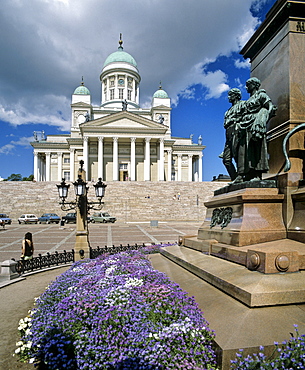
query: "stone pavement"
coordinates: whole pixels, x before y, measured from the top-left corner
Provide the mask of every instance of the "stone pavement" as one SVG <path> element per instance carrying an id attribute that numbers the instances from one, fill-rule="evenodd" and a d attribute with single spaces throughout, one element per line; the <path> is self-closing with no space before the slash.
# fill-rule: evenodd
<path id="1" fill-rule="evenodd" d="M 117 222 L 113 224 L 103 224 L 101 223 L 89 224 L 89 235 L 90 245 L 94 248 L 98 246 L 102 247 L 123 244 L 123 245 L 132 244 L 177 242 L 179 237 L 185 235 L 197 235 L 198 229 L 201 224 L 200 222 L 158 222 L 158 227 L 150 226 L 150 222 L 134 223 L 121 223 Z M 45 224 L 21 225 L 12 223 L 12 225 L 7 225 L 5 229 L 0 228 L 0 262 L 13 258 L 17 260 L 20 258 L 21 250 L 21 241 L 27 231 L 32 232 L 35 251 L 34 255 L 58 252 L 73 250 L 75 242 L 75 224 L 66 224 L 63 228 L 56 224 Z"/>
<path id="2" fill-rule="evenodd" d="M 13 355 L 16 348 L 15 343 L 19 340 L 18 325 L 19 320 L 27 315 L 29 310 L 33 307 L 34 298 L 42 294 L 48 284 L 69 267 L 61 267 L 61 268 L 33 274 L 0 288 L 0 328 L 1 332 L 0 341 L 0 370 L 34 369 L 33 365 L 19 363 Z M 109 224 L 89 224 L 89 230 L 90 242 L 92 247 L 108 245 L 153 243 L 168 242 L 177 242 L 179 235 L 196 235 L 200 223 L 193 222 L 183 222 L 179 223 L 169 222 L 159 222 L 157 227 L 151 227 L 149 223 L 139 223 L 125 224 L 121 223 Z M 19 225 L 14 224 L 6 226 L 5 230 L 0 230 L 0 261 L 13 258 L 19 259 L 20 255 L 21 241 L 26 231 L 32 231 L 35 248 L 35 254 L 59 251 L 72 249 L 75 241 L 75 224 L 66 225 L 62 228 L 55 224 L 49 225 Z"/>

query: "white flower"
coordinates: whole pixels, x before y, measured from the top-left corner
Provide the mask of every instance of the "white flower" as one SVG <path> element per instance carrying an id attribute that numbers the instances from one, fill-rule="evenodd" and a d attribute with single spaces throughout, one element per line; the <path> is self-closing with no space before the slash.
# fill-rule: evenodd
<path id="1" fill-rule="evenodd" d="M 130 288 L 128 287 L 141 286 L 143 285 L 143 281 L 142 279 L 134 278 L 128 278 L 125 283 L 125 287 Z"/>
<path id="2" fill-rule="evenodd" d="M 34 363 L 35 359 L 36 358 L 31 358 L 29 361 L 30 364 Z"/>
<path id="3" fill-rule="evenodd" d="M 20 347 L 15 350 L 15 354 L 21 353 L 19 352 L 21 351 Z"/>

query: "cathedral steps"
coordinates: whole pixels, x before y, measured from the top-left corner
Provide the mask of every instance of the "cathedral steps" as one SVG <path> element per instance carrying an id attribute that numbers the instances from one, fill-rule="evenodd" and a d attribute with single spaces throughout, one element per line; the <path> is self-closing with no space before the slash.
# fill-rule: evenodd
<path id="1" fill-rule="evenodd" d="M 104 209 L 117 218 L 118 222 L 133 222 L 157 220 L 158 221 L 203 221 L 205 216 L 206 209 L 203 203 L 213 196 L 213 191 L 225 185 L 223 182 L 118 182 L 106 182 L 107 186 L 104 201 Z M 60 217 L 68 213 L 60 209 L 56 184 L 60 182 L 10 182 L 2 181 L 0 184 L 0 213 L 7 213 L 15 223 L 20 215 L 26 213 L 35 213 L 38 217 L 47 212 L 57 213 Z M 93 183 L 88 182 L 89 190 L 88 197 L 89 201 L 96 201 L 94 193 Z M 75 199 L 73 186 L 70 185 L 68 201 L 72 201 Z M 180 200 L 177 199 L 180 192 Z"/>

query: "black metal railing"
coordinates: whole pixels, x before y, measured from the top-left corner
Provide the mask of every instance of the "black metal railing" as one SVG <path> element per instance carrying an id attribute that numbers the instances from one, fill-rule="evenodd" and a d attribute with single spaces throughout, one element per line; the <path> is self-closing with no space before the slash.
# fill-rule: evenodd
<path id="1" fill-rule="evenodd" d="M 17 273 L 22 274 L 22 273 L 35 271 L 66 264 L 75 262 L 75 250 L 68 252 L 64 251 L 60 253 L 56 251 L 54 254 L 47 253 L 45 256 L 40 254 L 36 257 L 34 257 L 30 260 L 24 260 L 22 259 L 17 261 L 16 269 Z M 101 247 L 97 246 L 96 248 L 89 247 L 90 249 L 90 259 L 93 259 L 105 253 L 110 254 L 115 254 L 121 252 L 133 250 L 138 250 L 147 246 L 143 243 L 144 244 L 124 245 L 120 244 L 119 246 L 109 246 Z"/>
<path id="2" fill-rule="evenodd" d="M 73 263 L 75 259 L 74 256 L 74 250 L 68 252 L 64 251 L 60 253 L 56 251 L 54 254 L 47 253 L 45 256 L 40 254 L 36 257 L 29 260 L 24 260 L 22 259 L 17 261 L 16 270 L 19 274 L 52 267 L 66 264 Z"/>
<path id="3" fill-rule="evenodd" d="M 98 246 L 94 249 L 90 247 L 90 258 L 93 259 L 101 255 L 106 253 L 111 254 L 115 254 L 120 252 L 134 250 L 138 250 L 142 248 L 145 248 L 145 244 L 144 243 L 139 245 L 137 244 L 132 245 L 126 244 L 128 245 L 124 246 L 121 244 L 118 246 L 106 246 L 101 248 Z"/>

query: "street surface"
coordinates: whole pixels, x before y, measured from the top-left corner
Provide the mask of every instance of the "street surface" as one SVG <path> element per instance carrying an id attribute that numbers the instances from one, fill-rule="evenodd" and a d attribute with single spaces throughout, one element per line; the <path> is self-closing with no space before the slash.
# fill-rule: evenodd
<path id="1" fill-rule="evenodd" d="M 177 242 L 179 236 L 188 235 L 197 235 L 201 223 L 195 222 L 159 222 L 158 227 L 150 226 L 149 222 L 141 223 L 113 223 L 103 224 L 101 223 L 89 224 L 89 241 L 92 248 L 116 245 L 143 244 Z M 29 231 L 33 234 L 34 252 L 34 256 L 40 254 L 44 255 L 48 252 L 53 253 L 56 251 L 61 252 L 64 250 L 69 251 L 74 248 L 75 240 L 75 224 L 66 224 L 62 227 L 58 224 L 29 224 L 27 225 L 14 223 L 5 227 L 5 229 L 0 228 L 0 262 L 13 258 L 19 260 L 21 253 L 21 243 L 25 233 Z"/>

